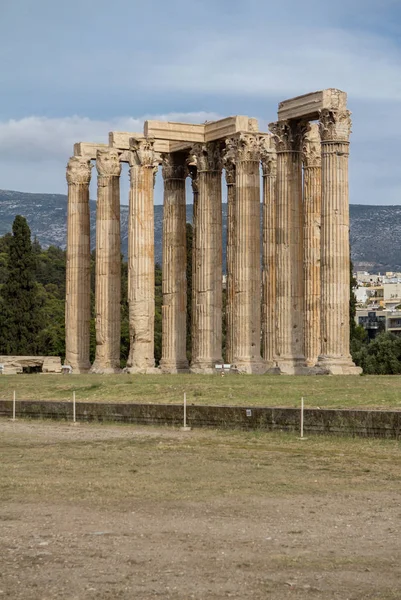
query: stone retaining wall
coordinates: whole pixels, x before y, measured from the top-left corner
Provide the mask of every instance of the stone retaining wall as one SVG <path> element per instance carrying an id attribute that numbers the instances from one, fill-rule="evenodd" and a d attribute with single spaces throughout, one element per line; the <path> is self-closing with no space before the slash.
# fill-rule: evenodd
<path id="1" fill-rule="evenodd" d="M 304 409 L 304 434 L 330 434 L 398 439 L 401 437 L 401 411 L 390 410 Z M 299 431 L 300 423 L 300 410 L 293 408 L 252 407 L 236 406 L 213 406 L 187 405 L 187 424 L 195 428 L 206 427 L 233 429 Z M 76 417 L 78 421 L 100 421 L 134 423 L 144 425 L 164 425 L 177 426 L 182 425 L 183 415 L 183 407 L 179 405 L 151 404 L 76 402 Z M 16 401 L 16 417 L 51 419 L 72 420 L 72 402 L 44 401 L 26 401 Z M 12 401 L 0 399 L 0 416 L 12 417 Z"/>

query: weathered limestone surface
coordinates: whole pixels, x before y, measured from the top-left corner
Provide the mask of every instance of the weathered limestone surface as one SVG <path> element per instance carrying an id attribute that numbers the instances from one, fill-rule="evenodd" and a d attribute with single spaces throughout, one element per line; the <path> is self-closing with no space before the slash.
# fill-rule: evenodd
<path id="1" fill-rule="evenodd" d="M 280 102 L 278 112 L 278 120 L 285 120 L 294 119 L 313 120 L 319 118 L 319 114 L 321 110 L 331 110 L 342 111 L 346 110 L 347 94 L 338 89 L 331 88 L 311 93 Z"/>
<path id="2" fill-rule="evenodd" d="M 321 144 L 318 124 L 312 123 L 304 135 L 303 144 L 304 184 L 304 266 L 305 300 L 304 324 L 305 356 L 307 366 L 314 366 L 320 353 L 320 240 L 321 218 Z"/>
<path id="3" fill-rule="evenodd" d="M 194 328 L 193 333 L 194 345 L 192 353 L 191 371 L 197 373 L 210 373 L 214 371 L 215 364 L 222 361 L 222 196 L 221 183 L 222 161 L 220 148 L 217 143 L 212 142 L 207 144 L 194 144 L 193 150 L 197 163 L 198 197 L 196 213 L 196 221 L 194 279 L 193 277 L 196 302 L 194 309 Z"/>
<path id="4" fill-rule="evenodd" d="M 276 324 L 275 313 L 276 291 L 276 213 L 277 191 L 277 156 L 273 139 L 271 135 L 265 137 L 261 156 L 263 180 L 263 235 L 262 258 L 262 354 L 268 368 L 275 366 L 275 350 Z"/>
<path id="5" fill-rule="evenodd" d="M 163 225 L 163 258 L 162 281 L 163 300 L 162 311 L 162 356 L 160 366 L 162 371 L 168 373 L 176 373 L 188 370 L 188 363 L 186 353 L 186 320 L 187 298 L 186 265 L 186 203 L 185 182 L 187 174 L 186 155 L 177 155 L 165 154 L 163 158 L 164 198 Z"/>
<path id="6" fill-rule="evenodd" d="M 90 367 L 89 353 L 90 349 L 90 226 L 89 203 L 89 186 L 91 175 L 91 165 L 89 159 L 82 157 L 72 157 L 68 163 L 67 170 L 68 194 L 67 217 L 67 246 L 66 269 L 66 361 L 73 369 L 73 373 L 83 373 L 88 371 Z"/>
<path id="7" fill-rule="evenodd" d="M 24 367 L 40 367 L 43 373 L 61 373 L 61 361 L 60 357 L 52 356 L 22 356 L 0 355 L 0 363 L 3 367 L 3 375 L 12 374 L 16 374 L 23 373 Z"/>
<path id="8" fill-rule="evenodd" d="M 97 151 L 100 149 L 108 149 L 108 144 L 102 144 L 86 142 L 79 142 L 74 144 L 74 156 L 82 157 L 91 160 L 96 160 Z"/>
<path id="9" fill-rule="evenodd" d="M 242 133 L 226 140 L 227 152 L 234 154 L 236 166 L 236 199 L 234 211 L 235 233 L 234 280 L 233 284 L 235 293 L 233 326 L 235 331 L 232 342 L 233 361 L 239 372 L 250 373 L 263 373 L 267 369 L 260 355 L 261 335 L 260 295 L 261 291 L 260 250 L 260 178 L 259 167 L 262 137 L 257 134 Z"/>
<path id="10" fill-rule="evenodd" d="M 118 373 L 120 368 L 121 308 L 120 310 L 121 290 L 120 210 L 120 179 L 121 167 L 117 150 L 106 148 L 97 150 L 96 163 L 98 174 L 98 190 L 96 220 L 96 265 L 95 298 L 96 324 L 96 355 L 91 371 L 95 373 Z"/>
<path id="11" fill-rule="evenodd" d="M 227 363 L 232 364 L 234 359 L 233 352 L 234 320 L 234 301 L 235 297 L 234 284 L 234 264 L 236 241 L 235 212 L 236 194 L 236 178 L 235 155 L 233 152 L 226 152 L 223 157 L 227 190 L 227 223 L 226 246 L 226 354 L 225 359 Z"/>
<path id="12" fill-rule="evenodd" d="M 146 139 L 142 133 L 128 132 L 120 132 L 114 131 L 109 133 L 109 146 L 116 149 L 120 152 L 120 162 L 129 162 L 130 139 Z M 154 140 L 154 145 L 153 149 L 156 154 L 170 152 L 170 142 L 163 140 Z"/>
<path id="13" fill-rule="evenodd" d="M 154 288 L 154 192 L 154 143 L 152 139 L 133 139 L 131 143 L 130 160 L 130 200 L 129 209 L 128 283 L 130 347 L 126 370 L 131 373 L 141 373 L 154 372 L 154 313 L 155 309 Z"/>
<path id="14" fill-rule="evenodd" d="M 192 224 L 193 226 L 192 249 L 192 282 L 191 289 L 192 287 L 191 306 L 191 321 L 190 325 L 192 334 L 191 337 L 191 355 L 193 356 L 197 355 L 196 344 L 196 336 L 192 335 L 195 330 L 195 316 L 197 301 L 197 290 L 196 283 L 198 274 L 196 268 L 196 256 L 198 224 L 198 201 L 199 193 L 198 178 L 196 162 L 196 155 L 191 155 L 188 160 L 188 168 L 192 186 L 193 196 L 193 220 Z"/>
<path id="15" fill-rule="evenodd" d="M 281 373 L 296 374 L 305 365 L 303 332 L 304 306 L 303 244 L 302 189 L 301 132 L 300 124 L 286 121 L 280 121 L 269 125 L 275 139 L 277 154 L 277 196 L 276 219 L 276 363 Z"/>
<path id="16" fill-rule="evenodd" d="M 348 176 L 349 137 L 351 128 L 350 112 L 346 110 L 335 111 L 325 109 L 320 112 L 320 132 L 322 144 L 322 202 L 321 225 L 321 352 L 318 363 L 322 370 L 331 374 L 357 374 L 361 372 L 360 368 L 355 366 L 351 359 L 349 345 L 349 298 L 350 292 Z"/>

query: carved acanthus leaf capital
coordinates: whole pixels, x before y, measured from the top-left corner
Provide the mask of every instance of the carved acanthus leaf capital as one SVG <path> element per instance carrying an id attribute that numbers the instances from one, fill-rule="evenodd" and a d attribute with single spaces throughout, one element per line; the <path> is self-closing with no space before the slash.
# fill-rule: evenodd
<path id="1" fill-rule="evenodd" d="M 276 153 L 274 137 L 271 133 L 262 140 L 261 147 L 261 158 L 262 170 L 263 176 L 276 177 L 277 173 L 277 153 Z"/>
<path id="2" fill-rule="evenodd" d="M 162 153 L 161 155 L 163 176 L 164 180 L 171 179 L 185 179 L 188 174 L 188 168 L 185 161 L 177 159 L 177 157 L 172 154 L 168 153 Z"/>
<path id="3" fill-rule="evenodd" d="M 298 152 L 301 150 L 302 134 L 306 124 L 288 120 L 283 120 L 269 124 L 269 129 L 273 135 L 277 152 Z"/>
<path id="4" fill-rule="evenodd" d="M 259 161 L 260 159 L 262 145 L 266 136 L 263 134 L 247 132 L 242 132 L 226 140 L 226 152 L 228 156 L 233 155 L 235 163 L 242 162 Z"/>
<path id="5" fill-rule="evenodd" d="M 219 142 L 209 142 L 207 143 L 196 143 L 193 145 L 191 153 L 195 156 L 198 172 L 205 171 L 221 171 L 223 167 L 222 153 Z"/>
<path id="6" fill-rule="evenodd" d="M 230 139 L 227 139 L 225 147 L 222 154 L 223 158 L 223 166 L 225 171 L 226 183 L 227 185 L 231 185 L 235 184 L 236 178 L 236 153 L 234 145 L 230 143 Z"/>
<path id="7" fill-rule="evenodd" d="M 130 149 L 129 162 L 131 167 L 136 166 L 140 166 L 150 168 L 154 168 L 155 164 L 154 142 L 154 138 L 145 138 L 141 139 L 137 138 L 130 138 Z"/>
<path id="8" fill-rule="evenodd" d="M 102 149 L 97 149 L 96 158 L 96 166 L 99 176 L 103 177 L 120 176 L 121 172 L 121 163 L 120 163 L 118 150 L 112 148 L 108 149 Z"/>
<path id="9" fill-rule="evenodd" d="M 91 172 L 92 166 L 90 160 L 84 157 L 77 157 L 73 156 L 75 157 L 71 157 L 67 165 L 67 169 L 66 176 L 68 184 L 85 184 L 89 185 L 91 177 Z"/>
<path id="10" fill-rule="evenodd" d="M 337 142 L 348 142 L 351 131 L 351 127 L 352 123 L 351 118 L 351 112 L 347 110 L 343 111 L 335 111 L 327 109 L 321 109 L 319 116 L 320 122 L 319 124 L 320 134 L 322 142 L 328 142 L 332 141 Z"/>
<path id="11" fill-rule="evenodd" d="M 314 167 L 321 167 L 321 143 L 319 129 L 319 125 L 316 123 L 311 123 L 305 132 L 303 138 L 302 148 L 303 156 L 304 168 Z"/>
<path id="12" fill-rule="evenodd" d="M 192 188 L 194 194 L 197 194 L 199 192 L 198 177 L 196 162 L 193 156 L 192 156 L 188 159 L 187 163 L 188 169 L 188 173 L 191 180 Z"/>

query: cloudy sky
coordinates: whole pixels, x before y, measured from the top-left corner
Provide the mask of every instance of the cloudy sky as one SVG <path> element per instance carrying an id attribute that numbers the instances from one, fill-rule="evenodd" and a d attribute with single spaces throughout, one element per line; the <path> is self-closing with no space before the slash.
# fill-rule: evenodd
<path id="1" fill-rule="evenodd" d="M 401 204 L 401 0 L 209 0 L 68 0 L 0 0 L 1 14 L 0 59 L 0 188 L 32 192 L 66 193 L 65 167 L 75 141 L 107 141 L 107 134 L 111 129 L 137 131 L 147 117 L 198 122 L 229 115 L 242 114 L 260 118 L 260 130 L 266 130 L 268 122 L 275 120 L 278 101 L 329 86 L 348 91 L 349 107 L 353 114 L 350 202 L 365 204 Z M 161 201 L 159 185 L 156 200 Z"/>

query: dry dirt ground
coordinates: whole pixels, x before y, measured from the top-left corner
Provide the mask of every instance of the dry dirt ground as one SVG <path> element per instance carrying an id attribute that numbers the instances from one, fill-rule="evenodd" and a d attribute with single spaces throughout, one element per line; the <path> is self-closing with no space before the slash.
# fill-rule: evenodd
<path id="1" fill-rule="evenodd" d="M 399 442 L 389 441 L 315 437 L 302 441 L 294 435 L 242 432 L 196 431 L 185 433 L 178 430 L 109 425 L 69 425 L 50 422 L 8 421 L 0 419 L 0 599 L 48 600 L 115 599 L 240 599 L 393 600 L 401 598 L 401 458 Z"/>

